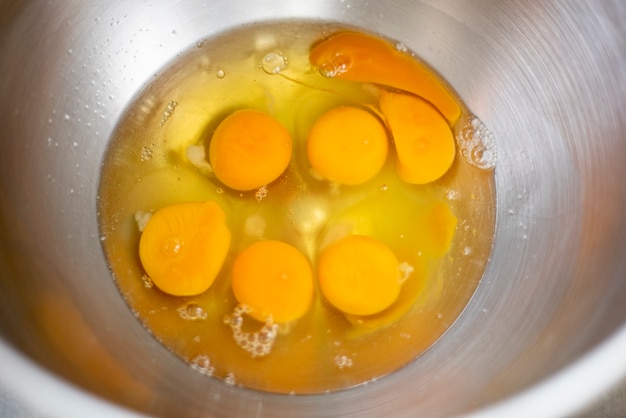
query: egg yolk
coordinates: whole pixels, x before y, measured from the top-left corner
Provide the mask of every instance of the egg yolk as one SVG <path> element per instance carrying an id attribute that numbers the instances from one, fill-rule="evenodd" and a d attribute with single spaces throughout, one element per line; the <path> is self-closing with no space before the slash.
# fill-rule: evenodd
<path id="1" fill-rule="evenodd" d="M 315 172 L 324 178 L 341 184 L 354 185 L 363 183 L 371 179 L 380 171 L 386 160 L 388 151 L 388 141 L 386 132 L 382 124 L 375 116 L 363 109 L 347 106 L 343 106 L 328 111 L 315 121 L 307 140 L 307 154 L 310 163 Z"/>
<path id="2" fill-rule="evenodd" d="M 270 183 L 278 178 L 285 170 L 290 162 L 292 151 L 292 138 L 287 129 L 278 121 L 266 113 L 252 109 L 244 109 L 236 111 L 228 116 L 219 124 L 212 137 L 209 146 L 209 162 L 217 177 L 221 182 L 232 189 L 244 191 L 253 190 Z"/>
<path id="3" fill-rule="evenodd" d="M 451 129 L 441 114 L 428 102 L 416 96 L 387 92 L 382 92 L 380 99 L 380 109 L 385 118 L 392 135 L 396 150 L 397 169 L 399 177 L 406 182 L 414 184 L 425 184 L 436 180 L 443 176 L 452 165 L 455 155 L 455 143 Z"/>
<path id="4" fill-rule="evenodd" d="M 331 243 L 321 251 L 317 265 L 318 275 L 321 291 L 330 304 L 344 313 L 354 315 L 371 315 L 382 311 L 392 305 L 398 297 L 401 289 L 401 282 L 399 270 L 399 263 L 391 249 L 380 241 L 364 235 L 351 235 Z"/>
<path id="5" fill-rule="evenodd" d="M 450 125 L 454 124 L 461 114 L 461 110 L 455 99 L 440 82 L 431 75 L 429 71 L 411 57 L 383 40 L 369 35 L 353 32 L 340 32 L 322 41 L 311 49 L 309 56 L 310 63 L 318 68 L 324 76 L 350 81 L 379 84 L 399 89 L 418 95 L 431 103 L 443 114 Z"/>
<path id="6" fill-rule="evenodd" d="M 221 268 L 229 248 L 231 235 L 226 225 L 224 211 L 214 202 L 210 201 L 203 203 L 182 203 L 164 207 L 153 214 L 147 223 L 140 238 L 139 249 L 140 260 L 146 272 L 156 286 L 165 293 L 177 296 L 190 296 L 199 294 L 210 288 Z"/>
<path id="7" fill-rule="evenodd" d="M 308 259 L 298 250 L 292 246 L 283 242 L 274 240 L 267 240 L 254 243 L 239 254 L 234 263 L 232 274 L 232 288 L 237 301 L 251 309 L 250 315 L 261 321 L 266 321 L 270 316 L 274 322 L 281 323 L 289 322 L 299 318 L 306 313 L 312 303 L 314 288 L 313 273 Z"/>
<path id="8" fill-rule="evenodd" d="M 362 329 L 371 330 L 379 329 L 390 325 L 396 322 L 404 316 L 416 303 L 420 295 L 424 293 L 427 281 L 427 270 L 424 262 L 419 261 L 412 266 L 412 270 L 409 276 L 402 285 L 398 298 L 390 307 L 376 314 L 367 316 L 361 316 L 345 314 L 346 318 L 354 325 Z M 361 330 L 354 330 L 353 334 L 356 335 L 362 334 Z"/>

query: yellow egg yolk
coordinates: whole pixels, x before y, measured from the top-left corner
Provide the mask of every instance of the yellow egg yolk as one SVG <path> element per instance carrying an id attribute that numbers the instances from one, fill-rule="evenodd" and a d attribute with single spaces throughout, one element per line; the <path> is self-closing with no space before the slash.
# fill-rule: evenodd
<path id="1" fill-rule="evenodd" d="M 350 81 L 379 84 L 399 89 L 418 95 L 434 105 L 444 116 L 449 124 L 453 126 L 461 113 L 461 109 L 455 99 L 441 83 L 425 68 L 411 57 L 383 40 L 370 35 L 353 32 L 340 32 L 322 41 L 313 47 L 309 55 L 310 63 L 318 68 L 324 76 Z"/>
<path id="2" fill-rule="evenodd" d="M 363 183 L 371 179 L 380 171 L 386 160 L 388 151 L 388 141 L 386 132 L 380 121 L 372 114 L 362 109 L 348 106 L 343 106 L 328 111 L 315 121 L 307 140 L 307 154 L 310 163 L 315 172 L 324 178 L 341 184 L 354 185 Z"/>
<path id="3" fill-rule="evenodd" d="M 234 263 L 232 274 L 232 286 L 234 294 L 237 300 L 251 309 L 250 315 L 261 321 L 266 321 L 270 316 L 274 322 L 284 323 L 296 320 L 306 313 L 312 302 L 314 287 L 313 273 L 308 259 L 298 250 L 292 246 L 281 241 L 267 240 L 254 243 L 239 254 Z"/>
<path id="4" fill-rule="evenodd" d="M 287 129 L 271 116 L 261 111 L 250 109 L 237 110 L 228 116 L 219 124 L 212 137 L 209 146 L 209 162 L 217 177 L 221 182 L 230 188 L 243 191 L 256 189 L 274 181 L 283 173 L 290 163 L 292 151 L 292 138 Z"/>
<path id="5" fill-rule="evenodd" d="M 444 117 L 428 102 L 416 96 L 382 91 L 380 99 L 380 109 L 385 118 L 392 135 L 396 150 L 397 171 L 400 178 L 408 183 L 417 184 L 425 184 L 436 180 L 443 176 L 452 165 L 455 155 L 455 144 L 452 132 Z"/>
<path id="6" fill-rule="evenodd" d="M 360 235 L 351 235 L 331 243 L 321 251 L 317 264 L 320 287 L 323 294 L 330 304 L 344 313 L 354 315 L 371 315 L 382 311 L 394 303 L 399 296 L 401 285 L 399 263 L 391 249 L 382 242 L 371 237 Z"/>
<path id="7" fill-rule="evenodd" d="M 156 286 L 165 293 L 177 296 L 188 296 L 200 294 L 208 289 L 214 281 L 222 266 L 230 245 L 231 235 L 226 225 L 224 211 L 214 202 L 210 201 L 203 203 L 182 203 L 164 207 L 155 212 L 148 221 L 140 238 L 139 249 L 140 260 L 146 272 Z"/>

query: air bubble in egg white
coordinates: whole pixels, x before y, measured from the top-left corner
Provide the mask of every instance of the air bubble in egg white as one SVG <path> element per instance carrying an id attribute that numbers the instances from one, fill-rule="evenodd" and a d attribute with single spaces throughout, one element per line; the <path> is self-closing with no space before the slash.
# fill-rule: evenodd
<path id="1" fill-rule="evenodd" d="M 190 364 L 193 369 L 201 373 L 209 376 L 213 375 L 215 369 L 211 362 L 209 357 L 205 355 L 199 355 L 192 360 Z"/>
<path id="2" fill-rule="evenodd" d="M 141 151 L 140 156 L 140 160 L 143 162 L 147 161 L 151 159 L 153 154 L 153 150 L 151 148 L 147 147 L 144 146 Z"/>
<path id="3" fill-rule="evenodd" d="M 255 196 L 255 197 L 257 201 L 261 201 L 267 197 L 268 191 L 268 190 L 266 186 L 262 186 L 256 191 Z"/>
<path id="4" fill-rule="evenodd" d="M 242 329 L 244 320 L 242 315 L 250 313 L 250 308 L 245 305 L 237 305 L 234 311 L 231 315 L 224 318 L 224 323 L 228 325 L 231 329 L 236 343 L 253 357 L 263 357 L 269 355 L 272 349 L 278 332 L 278 325 L 274 323 L 270 315 L 259 331 L 253 332 L 244 332 Z"/>
<path id="5" fill-rule="evenodd" d="M 329 62 L 325 63 L 321 66 L 319 70 L 321 75 L 328 78 L 331 78 L 344 73 L 352 66 L 352 61 L 350 57 L 338 53 L 331 58 Z"/>
<path id="6" fill-rule="evenodd" d="M 144 288 L 145 287 L 149 289 L 153 287 L 153 283 L 151 278 L 147 275 L 145 273 L 142 277 L 142 280 L 144 284 Z"/>
<path id="7" fill-rule="evenodd" d="M 395 49 L 400 52 L 404 52 L 403 53 L 408 51 L 408 48 L 403 43 L 399 42 L 395 44 Z"/>
<path id="8" fill-rule="evenodd" d="M 163 113 L 160 124 L 160 127 L 163 127 L 170 117 L 171 117 L 175 110 L 178 105 L 178 104 L 175 100 L 170 100 L 164 112 Z"/>
<path id="9" fill-rule="evenodd" d="M 461 154 L 467 162 L 481 169 L 489 170 L 495 167 L 497 156 L 495 145 L 495 141 L 491 133 L 480 120 L 474 117 L 470 118 L 463 128 L 459 130 L 456 138 Z"/>
<path id="10" fill-rule="evenodd" d="M 352 359 L 345 355 L 336 355 L 333 360 L 336 366 L 339 370 L 352 367 L 353 363 Z"/>
<path id="11" fill-rule="evenodd" d="M 201 306 L 193 302 L 179 307 L 177 310 L 179 314 L 182 319 L 194 321 L 199 320 L 203 320 L 207 318 L 207 314 Z"/>
<path id="12" fill-rule="evenodd" d="M 261 67 L 265 72 L 269 74 L 274 75 L 278 74 L 287 68 L 287 59 L 282 54 L 278 53 L 267 53 L 263 58 L 261 63 Z"/>

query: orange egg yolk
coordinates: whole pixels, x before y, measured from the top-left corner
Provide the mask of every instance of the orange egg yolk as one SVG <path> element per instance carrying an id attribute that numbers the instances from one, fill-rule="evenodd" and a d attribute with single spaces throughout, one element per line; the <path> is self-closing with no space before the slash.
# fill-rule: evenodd
<path id="1" fill-rule="evenodd" d="M 419 261 L 411 266 L 412 270 L 409 276 L 402 285 L 398 298 L 390 307 L 376 314 L 367 316 L 345 315 L 346 319 L 361 329 L 372 330 L 388 326 L 394 323 L 404 316 L 415 304 L 421 294 L 423 294 L 427 281 L 427 271 L 424 261 Z M 360 333 L 355 330 L 355 335 Z"/>
<path id="2" fill-rule="evenodd" d="M 363 183 L 371 179 L 380 171 L 386 160 L 388 151 L 388 141 L 386 132 L 382 124 L 375 116 L 363 109 L 347 106 L 343 106 L 328 111 L 315 121 L 307 140 L 307 153 L 309 161 L 314 171 L 324 178 L 341 184 L 354 185 Z"/>
<path id="3" fill-rule="evenodd" d="M 228 116 L 219 124 L 212 137 L 209 146 L 209 162 L 217 177 L 221 182 L 230 188 L 243 191 L 256 189 L 274 181 L 284 172 L 290 162 L 292 151 L 292 138 L 287 129 L 278 121 L 266 113 L 251 109 L 245 109 L 236 111 Z"/>
<path id="4" fill-rule="evenodd" d="M 232 286 L 234 294 L 237 300 L 251 309 L 251 316 L 261 321 L 266 321 L 270 316 L 274 322 L 284 323 L 296 320 L 306 313 L 312 303 L 314 288 L 313 273 L 308 259 L 298 250 L 292 246 L 281 241 L 267 240 L 256 242 L 239 254 L 234 263 L 232 274 Z"/>
<path id="5" fill-rule="evenodd" d="M 334 242 L 325 247 L 320 254 L 318 262 L 318 275 L 321 291 L 330 304 L 344 313 L 354 315 L 371 315 L 382 311 L 392 305 L 399 296 L 401 285 L 399 263 L 391 249 L 380 241 L 368 236 L 358 235 L 351 235 Z"/>
<path id="6" fill-rule="evenodd" d="M 425 184 L 436 180 L 443 176 L 452 165 L 455 155 L 455 144 L 452 132 L 444 117 L 428 102 L 416 96 L 387 92 L 382 92 L 380 99 L 380 109 L 385 118 L 392 135 L 396 150 L 397 170 L 401 179 L 411 184 Z"/>
<path id="7" fill-rule="evenodd" d="M 324 76 L 350 81 L 380 84 L 409 92 L 418 95 L 434 105 L 444 116 L 448 123 L 452 126 L 460 116 L 461 110 L 457 102 L 447 89 L 420 64 L 407 54 L 400 51 L 386 41 L 366 34 L 351 32 L 340 32 L 322 41 L 311 49 L 309 56 L 310 63 L 318 68 Z"/>
<path id="8" fill-rule="evenodd" d="M 211 201 L 203 203 L 181 203 L 165 207 L 155 212 L 147 223 L 140 238 L 139 249 L 140 260 L 146 272 L 156 286 L 165 293 L 177 296 L 188 296 L 200 294 L 208 289 L 214 281 L 222 266 L 230 245 L 231 235 L 226 225 L 224 212 L 216 203 Z"/>

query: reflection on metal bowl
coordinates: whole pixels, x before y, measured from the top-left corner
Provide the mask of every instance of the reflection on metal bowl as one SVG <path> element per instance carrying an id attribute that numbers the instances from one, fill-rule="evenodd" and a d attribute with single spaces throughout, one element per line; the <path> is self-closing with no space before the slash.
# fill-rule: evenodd
<path id="1" fill-rule="evenodd" d="M 0 355 L 3 366 L 0 380 L 40 412 L 55 416 L 117 416 L 141 414 L 160 416 L 371 416 L 390 415 L 563 416 L 583 407 L 626 374 L 626 218 L 625 109 L 626 103 L 625 5 L 620 0 L 584 2 L 436 1 L 356 2 L 347 0 L 295 2 L 285 0 L 145 3 L 131 2 L 22 2 L 9 0 L 0 7 L 0 115 L 3 125 L 0 159 Z M 170 354 L 141 327 L 120 296 L 102 253 L 97 222 L 97 192 L 100 167 L 111 134 L 126 105 L 151 77 L 178 53 L 212 35 L 251 22 L 291 19 L 334 20 L 398 39 L 441 73 L 494 135 L 498 151 L 496 182 L 498 205 L 496 236 L 490 263 L 473 299 L 454 326 L 428 351 L 402 370 L 367 385 L 323 395 L 279 396 L 238 388 L 200 375 Z"/>

